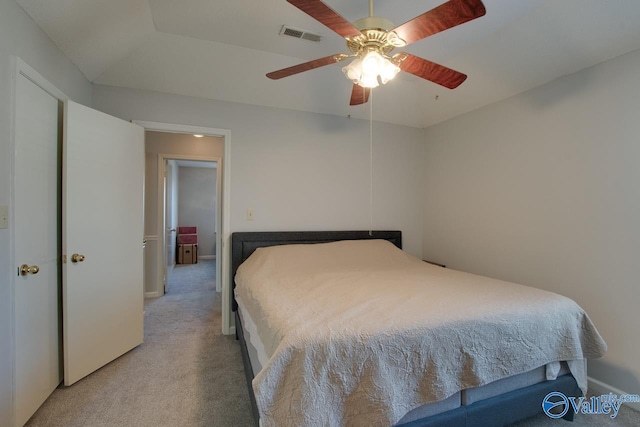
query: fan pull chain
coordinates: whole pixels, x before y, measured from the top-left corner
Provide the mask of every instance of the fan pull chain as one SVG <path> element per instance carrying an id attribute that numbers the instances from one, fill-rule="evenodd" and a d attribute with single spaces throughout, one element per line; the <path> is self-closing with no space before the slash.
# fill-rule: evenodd
<path id="1" fill-rule="evenodd" d="M 370 223 L 369 236 L 373 236 L 373 198 L 374 194 L 373 187 L 373 94 L 374 90 L 371 88 L 369 97 L 370 115 L 370 140 L 369 149 L 370 189 Z"/>

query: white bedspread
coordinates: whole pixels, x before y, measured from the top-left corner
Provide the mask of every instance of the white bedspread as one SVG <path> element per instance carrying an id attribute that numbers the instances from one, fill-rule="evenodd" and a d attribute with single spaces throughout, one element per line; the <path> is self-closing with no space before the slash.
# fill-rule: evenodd
<path id="1" fill-rule="evenodd" d="M 286 245 L 259 249 L 239 267 L 236 277 L 236 296 L 251 313 L 270 360 L 254 379 L 253 385 L 262 426 L 391 426 L 410 410 L 423 404 L 444 399 L 460 390 L 475 387 L 542 366 L 550 362 L 601 357 L 607 349 L 605 343 L 584 311 L 572 300 L 550 292 L 430 265 L 405 253 L 386 241 L 370 240 L 308 245 Z"/>

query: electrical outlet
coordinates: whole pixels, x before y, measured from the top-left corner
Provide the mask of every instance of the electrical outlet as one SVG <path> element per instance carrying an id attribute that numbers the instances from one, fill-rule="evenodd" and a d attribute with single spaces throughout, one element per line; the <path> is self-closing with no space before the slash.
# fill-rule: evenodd
<path id="1" fill-rule="evenodd" d="M 1 206 L 0 207 L 0 229 L 7 229 L 8 227 L 8 206 L 4 205 L 3 205 Z"/>
<path id="2" fill-rule="evenodd" d="M 247 221 L 253 221 L 254 219 L 254 210 L 252 209 L 247 209 L 246 217 Z"/>

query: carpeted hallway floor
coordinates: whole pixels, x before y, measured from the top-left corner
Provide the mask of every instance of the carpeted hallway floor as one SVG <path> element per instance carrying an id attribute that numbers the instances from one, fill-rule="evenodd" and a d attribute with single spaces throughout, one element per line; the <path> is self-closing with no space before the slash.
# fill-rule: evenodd
<path id="1" fill-rule="evenodd" d="M 215 291 L 215 261 L 201 261 L 197 264 L 176 266 L 170 278 L 167 295 L 145 301 L 145 343 L 70 387 L 59 387 L 29 422 L 27 426 L 93 427 L 220 426 L 247 427 L 254 426 L 238 343 L 233 336 L 221 335 L 221 298 Z M 601 426 L 624 427 L 640 426 L 640 414 L 623 405 L 617 418 L 612 419 L 605 415 L 577 415 L 574 423 L 551 419 L 543 414 L 510 427 L 594 427 Z"/>
<path id="2" fill-rule="evenodd" d="M 121 426 L 253 426 L 253 421 L 238 343 L 233 336 L 221 335 L 221 298 L 215 291 L 215 261 L 201 261 L 197 264 L 176 266 L 170 279 L 168 292 L 164 297 L 145 300 L 145 343 L 70 387 L 59 387 L 29 421 L 28 426 L 92 427 Z"/>

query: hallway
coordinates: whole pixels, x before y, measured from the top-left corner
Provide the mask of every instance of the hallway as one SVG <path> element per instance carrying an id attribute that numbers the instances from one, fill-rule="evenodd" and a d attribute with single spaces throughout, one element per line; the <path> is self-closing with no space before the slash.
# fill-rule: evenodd
<path id="1" fill-rule="evenodd" d="M 168 283 L 166 293 L 168 295 L 174 295 L 200 291 L 215 291 L 216 261 L 209 259 L 199 259 L 198 264 L 176 264 L 173 268 L 168 270 Z"/>
<path id="2" fill-rule="evenodd" d="M 28 426 L 101 426 L 252 426 L 253 422 L 238 343 L 233 336 L 221 335 L 221 295 L 215 292 L 215 260 L 202 260 L 197 264 L 175 266 L 168 292 L 164 297 L 145 300 L 145 343 L 70 387 L 59 387 L 29 421 Z"/>

